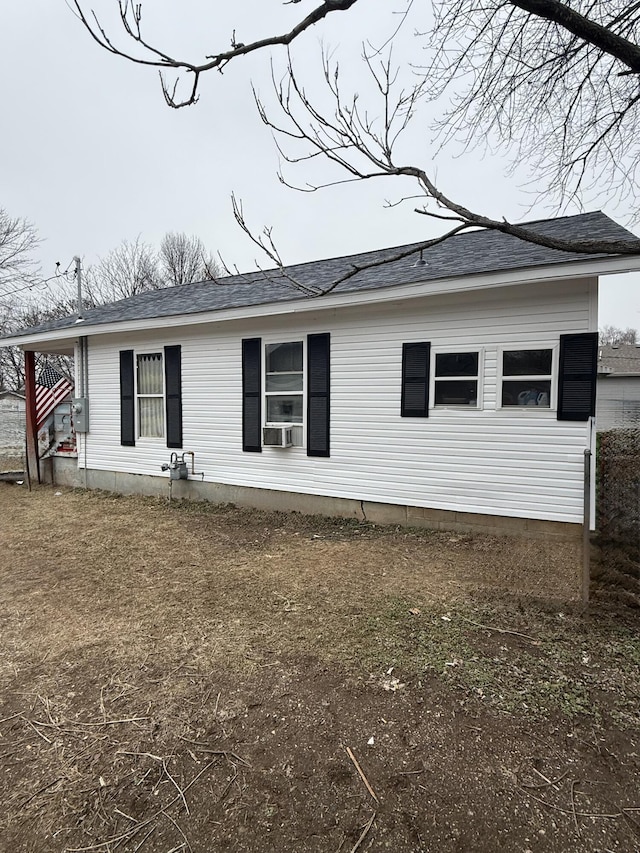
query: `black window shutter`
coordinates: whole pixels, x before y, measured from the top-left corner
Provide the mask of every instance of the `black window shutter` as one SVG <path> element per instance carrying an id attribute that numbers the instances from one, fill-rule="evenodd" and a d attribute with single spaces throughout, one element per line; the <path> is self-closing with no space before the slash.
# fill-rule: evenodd
<path id="1" fill-rule="evenodd" d="M 308 335 L 307 340 L 307 456 L 330 457 L 330 333 Z"/>
<path id="2" fill-rule="evenodd" d="M 254 452 L 262 452 L 261 430 L 262 426 L 261 407 L 262 381 L 261 355 L 262 343 L 260 338 L 242 339 L 242 431 L 243 451 Z"/>
<path id="3" fill-rule="evenodd" d="M 598 343 L 598 333 L 589 333 L 560 335 L 560 344 L 558 397 L 557 420 L 585 421 L 595 414 Z"/>
<path id="4" fill-rule="evenodd" d="M 401 417 L 428 417 L 429 411 L 429 390 L 430 356 L 431 343 L 427 342 L 419 342 L 415 343 L 404 343 L 402 351 Z"/>
<path id="5" fill-rule="evenodd" d="M 183 444 L 182 425 L 182 394 L 181 371 L 181 345 L 164 347 L 165 369 L 166 417 L 167 448 L 182 448 Z"/>
<path id="6" fill-rule="evenodd" d="M 120 351 L 120 409 L 121 431 L 121 444 L 125 446 L 135 446 L 135 409 L 134 386 L 134 354 L 133 350 Z"/>

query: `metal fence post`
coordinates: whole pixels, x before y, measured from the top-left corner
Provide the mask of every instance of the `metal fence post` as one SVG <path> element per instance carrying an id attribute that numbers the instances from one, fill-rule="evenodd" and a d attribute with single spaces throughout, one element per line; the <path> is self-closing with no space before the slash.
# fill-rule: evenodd
<path id="1" fill-rule="evenodd" d="M 584 485 L 583 518 L 583 554 L 582 577 L 582 600 L 584 605 L 588 605 L 590 586 L 590 527 L 591 505 L 591 449 L 584 449 Z"/>

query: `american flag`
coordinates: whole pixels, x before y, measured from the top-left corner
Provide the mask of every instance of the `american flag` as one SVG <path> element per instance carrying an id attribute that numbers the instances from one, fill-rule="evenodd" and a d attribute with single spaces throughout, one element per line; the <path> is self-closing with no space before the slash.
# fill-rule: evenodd
<path id="1" fill-rule="evenodd" d="M 36 381 L 36 410 L 37 428 L 39 429 L 53 410 L 72 389 L 73 385 L 70 380 L 49 364 L 45 363 Z"/>

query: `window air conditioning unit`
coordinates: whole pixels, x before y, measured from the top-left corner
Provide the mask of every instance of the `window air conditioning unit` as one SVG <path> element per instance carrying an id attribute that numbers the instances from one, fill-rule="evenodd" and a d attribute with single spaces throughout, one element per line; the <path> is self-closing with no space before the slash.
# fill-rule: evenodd
<path id="1" fill-rule="evenodd" d="M 263 427 L 263 442 L 264 446 L 285 448 L 293 446 L 293 442 L 292 427 L 281 427 Z"/>

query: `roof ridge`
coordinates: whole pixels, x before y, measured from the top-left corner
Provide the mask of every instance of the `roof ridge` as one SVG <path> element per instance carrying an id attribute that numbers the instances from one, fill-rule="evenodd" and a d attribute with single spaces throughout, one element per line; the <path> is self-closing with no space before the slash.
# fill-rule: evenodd
<path id="1" fill-rule="evenodd" d="M 342 261 L 374 253 L 390 251 L 401 251 L 414 246 L 420 246 L 426 240 L 418 240 L 407 243 L 382 247 L 328 257 L 323 257 L 312 260 L 283 265 L 282 269 L 289 270 L 293 268 L 306 267 L 325 262 Z M 598 215 L 605 215 L 600 209 L 577 214 L 571 214 L 558 217 L 545 218 L 514 223 L 518 228 L 543 223 L 557 223 L 568 220 L 576 220 Z M 486 226 L 473 226 L 473 230 L 467 230 L 463 232 L 454 234 L 447 238 L 447 241 L 466 237 L 470 234 L 490 232 L 497 232 L 497 229 Z M 232 274 L 223 278 L 232 278 L 279 270 L 281 267 L 270 267 L 249 272 Z M 215 278 L 198 283 L 214 282 Z"/>

